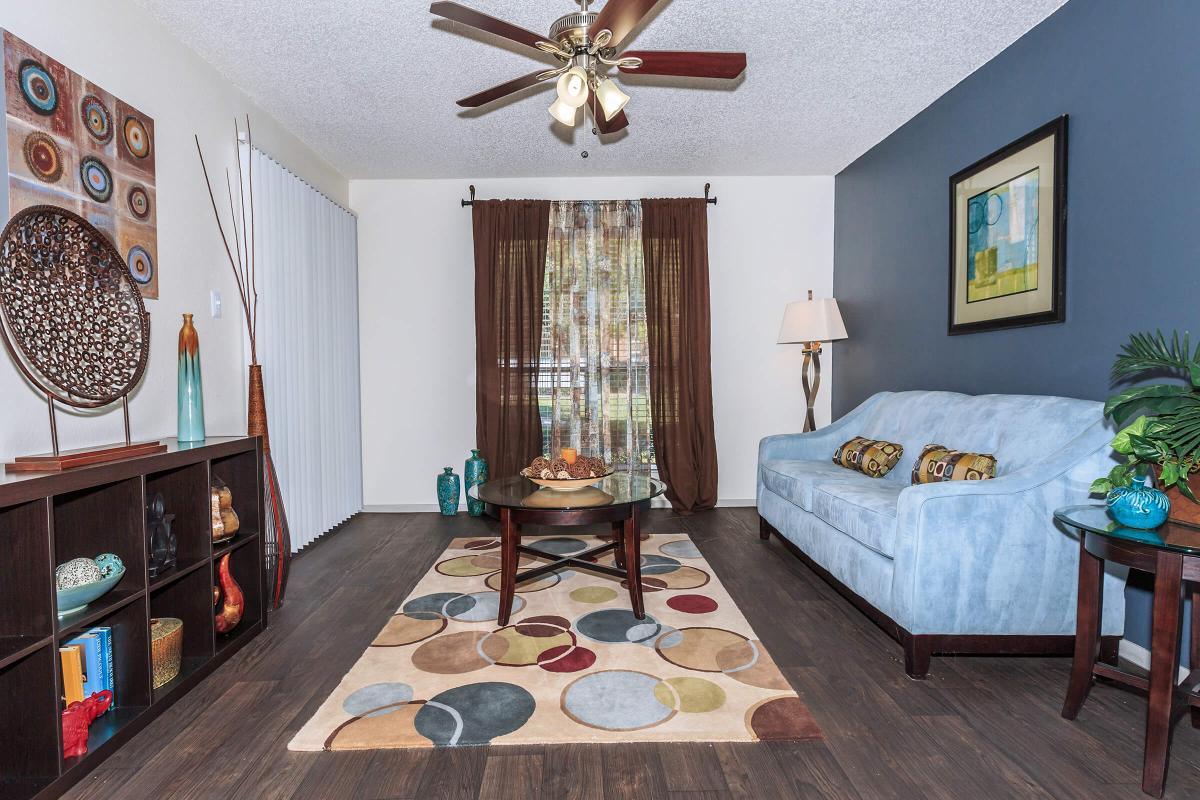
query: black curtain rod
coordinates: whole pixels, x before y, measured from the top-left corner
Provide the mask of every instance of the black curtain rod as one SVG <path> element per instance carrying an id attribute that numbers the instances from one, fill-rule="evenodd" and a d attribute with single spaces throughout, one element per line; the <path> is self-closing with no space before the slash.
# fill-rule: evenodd
<path id="1" fill-rule="evenodd" d="M 462 207 L 469 207 L 474 205 L 476 193 L 476 189 L 474 185 L 469 185 L 470 200 L 460 200 Z M 717 204 L 717 196 L 710 196 L 711 184 L 707 182 L 704 187 L 704 198 L 706 202 L 713 205 Z"/>

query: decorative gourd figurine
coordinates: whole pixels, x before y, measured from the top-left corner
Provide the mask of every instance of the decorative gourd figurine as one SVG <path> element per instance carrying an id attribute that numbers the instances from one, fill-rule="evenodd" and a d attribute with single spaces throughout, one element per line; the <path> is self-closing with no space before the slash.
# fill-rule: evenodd
<path id="1" fill-rule="evenodd" d="M 228 486 L 219 479 L 215 479 L 210 490 L 212 537 L 214 542 L 223 541 L 235 535 L 240 528 L 240 521 L 232 506 L 232 493 Z"/>
<path id="2" fill-rule="evenodd" d="M 234 629 L 240 622 L 244 614 L 245 601 L 242 589 L 232 576 L 230 570 L 230 553 L 226 553 L 220 560 L 218 570 L 218 580 L 220 588 L 220 595 L 223 599 L 220 609 L 215 616 L 215 628 L 217 633 L 226 633 Z M 214 605 L 218 603 L 219 595 L 214 591 Z"/>

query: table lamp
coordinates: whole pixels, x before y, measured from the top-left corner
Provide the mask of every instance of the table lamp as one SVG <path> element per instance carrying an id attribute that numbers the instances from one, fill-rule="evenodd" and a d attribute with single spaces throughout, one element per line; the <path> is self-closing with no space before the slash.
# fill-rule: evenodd
<path id="1" fill-rule="evenodd" d="M 847 333 L 836 300 L 831 298 L 814 300 L 810 289 L 807 300 L 794 302 L 787 305 L 777 341 L 781 344 L 803 343 L 803 355 L 802 380 L 807 406 L 803 432 L 815 431 L 814 405 L 820 382 L 820 365 L 821 343 L 847 338 Z"/>

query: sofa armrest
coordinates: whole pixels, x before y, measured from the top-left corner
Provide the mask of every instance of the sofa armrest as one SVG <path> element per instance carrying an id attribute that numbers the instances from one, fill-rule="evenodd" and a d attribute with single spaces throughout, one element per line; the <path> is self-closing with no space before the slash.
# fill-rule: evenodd
<path id="1" fill-rule="evenodd" d="M 848 413 L 825 428 L 809 433 L 783 434 L 765 437 L 760 441 L 758 463 L 770 460 L 814 460 L 825 461 L 831 458 L 835 449 L 849 438 L 846 431 L 851 430 L 867 409 L 888 393 L 884 392 L 872 396 Z"/>
<path id="2" fill-rule="evenodd" d="M 1106 428 L 1101 421 L 1043 462 L 992 480 L 976 482 L 957 481 L 909 487 L 901 492 L 898 507 L 893 583 L 893 604 L 897 621 L 914 634 L 1070 634 L 1074 633 L 1079 550 L 1076 532 L 1057 525 L 1052 516 L 1056 508 L 1086 501 L 1091 480 L 1108 472 L 1113 462 Z M 1111 636 L 1124 632 L 1124 581 L 1127 570 L 1113 565 L 1106 576 L 1103 633 Z"/>

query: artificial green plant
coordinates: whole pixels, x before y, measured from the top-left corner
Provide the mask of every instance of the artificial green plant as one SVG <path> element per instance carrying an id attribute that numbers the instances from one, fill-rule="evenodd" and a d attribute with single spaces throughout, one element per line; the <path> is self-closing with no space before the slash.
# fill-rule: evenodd
<path id="1" fill-rule="evenodd" d="M 1142 482 L 1152 469 L 1157 468 L 1159 486 L 1165 489 L 1174 486 L 1191 501 L 1197 501 L 1188 482 L 1189 475 L 1200 468 L 1200 345 L 1192 350 L 1187 332 L 1182 337 L 1175 331 L 1169 340 L 1159 331 L 1154 334 L 1136 332 L 1123 347 L 1112 368 L 1112 381 L 1116 384 L 1151 378 L 1174 378 L 1173 382 L 1134 386 L 1112 396 L 1105 402 L 1104 413 L 1121 428 L 1112 442 L 1113 449 L 1125 459 L 1107 475 L 1092 482 L 1092 493 L 1106 493 L 1115 488 L 1131 486 L 1135 480 Z"/>

